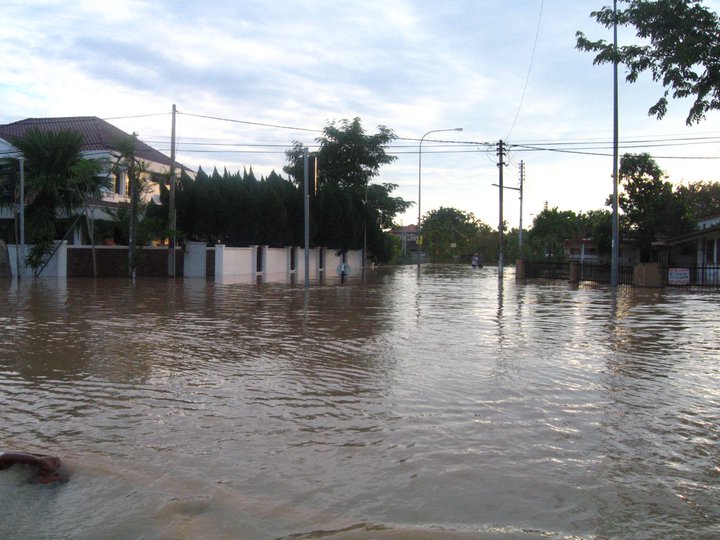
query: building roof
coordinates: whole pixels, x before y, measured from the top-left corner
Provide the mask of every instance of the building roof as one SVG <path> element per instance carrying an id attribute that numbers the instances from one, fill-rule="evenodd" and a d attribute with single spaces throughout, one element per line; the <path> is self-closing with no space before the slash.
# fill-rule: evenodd
<path id="1" fill-rule="evenodd" d="M 72 130 L 81 133 L 83 137 L 83 144 L 81 150 L 86 151 L 107 151 L 116 150 L 118 140 L 131 136 L 109 123 L 97 117 L 91 116 L 81 117 L 31 118 L 0 126 L 0 138 L 4 139 L 9 142 L 16 138 L 22 137 L 29 129 L 36 128 L 46 131 Z M 139 140 L 136 146 L 136 155 L 139 159 L 153 162 L 170 167 L 172 159 Z"/>
<path id="2" fill-rule="evenodd" d="M 565 248 L 574 247 L 578 247 L 582 245 L 590 246 L 591 247 L 595 247 L 595 240 L 591 238 L 587 238 L 580 236 L 568 239 L 565 239 L 563 243 Z"/>
<path id="3" fill-rule="evenodd" d="M 653 245 L 661 246 L 662 245 L 670 245 L 670 246 L 700 239 L 706 237 L 713 237 L 720 234 L 720 224 L 703 229 L 699 229 L 695 231 L 667 239 L 663 241 L 653 242 Z"/>

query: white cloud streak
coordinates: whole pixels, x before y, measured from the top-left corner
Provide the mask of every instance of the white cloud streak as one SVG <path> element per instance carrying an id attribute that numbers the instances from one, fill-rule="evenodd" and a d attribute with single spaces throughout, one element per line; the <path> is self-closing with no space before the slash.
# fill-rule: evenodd
<path id="1" fill-rule="evenodd" d="M 512 2 L 481 0 L 426 1 L 422 0 L 349 2 L 257 0 L 204 2 L 159 0 L 77 1 L 6 0 L 3 6 L 4 32 L 0 45 L 0 123 L 29 117 L 91 115 L 107 118 L 169 111 L 174 102 L 182 112 L 321 130 L 328 121 L 359 116 L 369 133 L 382 124 L 394 129 L 399 136 L 416 139 L 429 130 L 462 126 L 465 130 L 446 138 L 461 141 L 495 142 L 508 133 L 522 96 L 537 26 L 541 0 Z M 612 127 L 611 68 L 593 66 L 591 55 L 574 50 L 576 29 L 595 37 L 610 38 L 588 15 L 600 6 L 582 2 L 545 2 L 533 67 L 510 142 L 610 139 Z M 514 152 L 505 182 L 517 182 L 517 162 L 524 159 L 528 177 L 525 206 L 527 214 L 540 212 L 544 202 L 564 209 L 585 210 L 603 207 L 610 185 L 611 158 L 539 152 Z M 423 165 L 423 211 L 449 205 L 471 212 L 495 227 L 497 219 L 497 169 L 494 152 L 478 146 L 475 153 L 429 154 Z M 180 158 L 192 167 L 252 167 L 258 175 L 283 169 L 283 153 L 197 154 L 182 142 L 196 139 L 290 145 L 294 138 L 311 145 L 317 134 L 206 120 L 190 116 L 179 116 Z M 687 103 L 672 102 L 669 116 L 660 123 L 645 113 L 663 89 L 647 79 L 621 88 L 621 137 L 689 134 L 717 126 L 716 112 L 701 128 L 688 129 L 684 124 Z M 417 153 L 405 153 L 377 179 L 400 184 L 398 195 L 413 201 L 417 199 Z M 169 148 L 169 116 L 113 120 L 122 129 Z M 678 180 L 712 179 L 717 161 L 658 160 Z M 719 155 L 717 146 L 662 149 L 663 154 Z M 505 216 L 513 225 L 519 216 L 515 203 L 508 201 Z M 403 219 L 405 223 L 415 222 L 415 207 Z"/>

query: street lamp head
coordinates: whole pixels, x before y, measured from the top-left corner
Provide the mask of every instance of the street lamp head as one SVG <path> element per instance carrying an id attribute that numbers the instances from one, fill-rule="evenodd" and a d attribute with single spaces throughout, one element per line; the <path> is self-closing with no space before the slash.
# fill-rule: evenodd
<path id="1" fill-rule="evenodd" d="M 418 276 L 420 272 L 420 248 L 422 224 L 421 203 L 421 191 L 422 169 L 422 145 L 425 139 L 425 137 L 433 133 L 456 131 L 463 131 L 462 126 L 457 128 L 452 128 L 431 130 L 427 132 L 421 137 L 419 145 L 418 156 L 418 218 L 417 233 L 418 237 L 417 252 L 417 260 Z"/>

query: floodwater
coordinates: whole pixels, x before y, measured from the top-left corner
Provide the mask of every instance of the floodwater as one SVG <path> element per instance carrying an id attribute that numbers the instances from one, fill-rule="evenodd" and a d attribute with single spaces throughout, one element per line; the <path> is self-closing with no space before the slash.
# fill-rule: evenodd
<path id="1" fill-rule="evenodd" d="M 139 280 L 0 281 L 0 450 L 51 453 L 64 459 L 68 482 L 42 487 L 27 482 L 32 472 L 17 466 L 0 472 L 0 538 L 229 539 L 349 539 L 720 538 L 720 331 L 717 293 L 572 287 L 565 284 L 516 284 L 510 272 L 501 282 L 494 268 L 426 266 L 418 278 L 415 268 L 377 270 L 367 281 L 329 282 L 306 289 L 294 284 L 221 285 L 203 281 Z"/>

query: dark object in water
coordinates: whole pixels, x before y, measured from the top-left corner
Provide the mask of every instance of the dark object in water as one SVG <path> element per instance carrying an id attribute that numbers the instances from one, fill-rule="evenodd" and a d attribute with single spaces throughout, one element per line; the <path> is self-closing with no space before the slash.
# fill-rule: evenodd
<path id="1" fill-rule="evenodd" d="M 0 469 L 4 469 L 16 465 L 29 465 L 37 468 L 38 474 L 30 481 L 33 483 L 41 483 L 46 484 L 63 480 L 60 470 L 61 466 L 61 460 L 57 457 L 47 455 L 19 452 L 5 452 L 0 454 Z"/>

